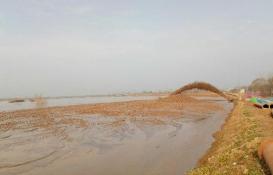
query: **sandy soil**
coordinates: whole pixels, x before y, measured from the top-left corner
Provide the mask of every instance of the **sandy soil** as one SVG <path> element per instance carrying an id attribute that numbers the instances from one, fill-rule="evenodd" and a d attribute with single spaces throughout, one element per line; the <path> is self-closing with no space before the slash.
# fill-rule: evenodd
<path id="1" fill-rule="evenodd" d="M 48 108 L 27 110 L 23 110 L 12 112 L 0 112 L 0 130 L 18 129 L 27 128 L 38 127 L 45 128 L 53 126 L 56 118 L 60 118 L 59 122 L 65 124 L 69 124 L 81 127 L 87 127 L 88 124 L 83 120 L 79 118 L 73 118 L 67 119 L 65 115 L 78 114 L 82 115 L 87 114 L 98 114 L 106 116 L 124 116 L 135 117 L 148 116 L 175 117 L 179 117 L 183 116 L 183 111 L 187 110 L 194 111 L 200 113 L 215 110 L 213 111 L 222 110 L 221 106 L 215 103 L 196 99 L 186 95 L 177 95 L 154 100 L 145 100 L 126 102 L 106 103 L 102 104 L 84 105 L 77 105 L 61 107 L 54 107 Z"/>

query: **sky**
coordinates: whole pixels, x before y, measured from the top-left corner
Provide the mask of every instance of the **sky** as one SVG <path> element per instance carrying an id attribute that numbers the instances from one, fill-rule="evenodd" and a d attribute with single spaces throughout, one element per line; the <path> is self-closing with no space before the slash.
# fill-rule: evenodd
<path id="1" fill-rule="evenodd" d="M 194 81 L 205 81 L 213 84 L 221 89 L 225 89 L 248 84 L 254 79 L 261 76 L 273 75 L 273 0 L 163 0 L 39 0 L 0 0 L 0 98 L 42 95 L 47 96 L 82 95 L 168 90 L 175 89 Z"/>

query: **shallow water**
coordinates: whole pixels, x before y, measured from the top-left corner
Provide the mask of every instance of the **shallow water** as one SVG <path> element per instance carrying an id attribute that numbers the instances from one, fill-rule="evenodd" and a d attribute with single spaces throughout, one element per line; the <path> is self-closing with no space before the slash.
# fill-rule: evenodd
<path id="1" fill-rule="evenodd" d="M 120 102 L 136 100 L 143 100 L 156 99 L 159 97 L 157 96 L 96 96 L 92 97 L 81 97 L 61 98 L 57 98 L 47 99 L 45 104 L 37 104 L 34 102 L 27 101 L 23 102 L 15 103 L 10 103 L 7 101 L 0 101 L 0 111 L 11 111 L 25 109 L 30 109 L 41 108 L 57 106 L 75 105 L 84 104 L 107 103 L 112 102 Z"/>
<path id="2" fill-rule="evenodd" d="M 220 101 L 216 99 L 226 110 L 215 112 L 213 111 L 203 114 L 185 111 L 185 115 L 183 118 L 161 117 L 107 117 L 94 115 L 78 116 L 69 115 L 68 118 L 80 118 L 88 121 L 89 125 L 86 129 L 69 125 L 57 125 L 52 129 L 31 128 L 18 130 L 9 130 L 0 134 L 0 174 L 12 175 L 16 174 L 33 175 L 73 175 L 77 174 L 82 175 L 155 175 L 180 175 L 193 168 L 199 159 L 206 151 L 210 146 L 213 141 L 212 134 L 219 130 L 232 107 L 232 104 L 225 101 Z"/>

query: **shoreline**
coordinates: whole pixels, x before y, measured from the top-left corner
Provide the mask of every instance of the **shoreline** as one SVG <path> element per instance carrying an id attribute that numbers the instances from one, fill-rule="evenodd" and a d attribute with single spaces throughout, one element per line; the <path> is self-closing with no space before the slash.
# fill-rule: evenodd
<path id="1" fill-rule="evenodd" d="M 0 102 L 3 101 L 9 101 L 18 99 L 22 99 L 26 101 L 32 100 L 38 97 L 41 98 L 48 100 L 46 99 L 65 99 L 82 98 L 99 97 L 115 97 L 132 96 L 165 96 L 169 94 L 169 92 L 141 92 L 137 93 L 128 92 L 130 93 L 125 93 L 101 94 L 80 95 L 64 96 L 32 96 L 34 97 L 29 96 L 23 97 L 16 97 L 0 98 Z"/>
<path id="2" fill-rule="evenodd" d="M 243 101 L 236 101 L 232 110 L 224 123 L 219 131 L 217 131 L 214 135 L 215 140 L 205 154 L 199 161 L 196 167 L 192 170 L 187 173 L 190 175 L 198 175 L 221 174 L 246 174 L 269 175 L 270 173 L 264 162 L 258 158 L 257 150 L 260 143 L 264 138 L 271 137 L 273 136 L 272 125 L 273 127 L 273 120 L 270 116 L 270 112 L 266 110 L 262 110 L 255 107 L 251 103 Z"/>
<path id="3" fill-rule="evenodd" d="M 153 100 L 138 100 L 126 102 L 113 102 L 109 103 L 87 104 L 74 105 L 53 107 L 32 109 L 19 110 L 15 111 L 6 111 L 0 112 L 0 130 L 6 130 L 21 127 L 15 120 L 25 118 L 23 119 L 33 120 L 33 123 L 30 123 L 31 126 L 44 127 L 50 127 L 54 125 L 54 119 L 58 118 L 62 119 L 61 121 L 65 123 L 70 122 L 75 125 L 84 127 L 88 124 L 84 120 L 79 118 L 72 121 L 68 121 L 65 116 L 73 114 L 78 116 L 87 115 L 96 115 L 111 116 L 120 117 L 124 116 L 131 117 L 143 117 L 147 116 L 162 117 L 170 117 L 174 118 L 179 117 L 183 117 L 185 110 L 193 111 L 199 113 L 205 113 L 211 110 L 222 110 L 221 106 L 213 102 L 209 102 L 193 98 L 186 95 L 177 95 L 179 96 L 166 97 Z"/>
<path id="4" fill-rule="evenodd" d="M 2 113 L 7 113 L 26 112 L 43 111 L 48 110 L 52 111 L 57 110 L 73 111 L 82 108 L 86 108 L 84 107 L 90 108 L 98 106 L 112 106 L 116 105 L 137 104 L 135 105 L 143 104 L 148 103 L 146 104 L 153 103 L 171 103 L 176 104 L 183 103 L 184 107 L 193 104 L 201 104 L 203 105 L 208 104 L 208 106 L 213 108 L 217 108 L 219 107 L 213 103 L 215 102 L 208 101 L 204 101 L 195 97 L 187 96 L 179 96 L 179 95 L 173 98 L 166 96 L 165 97 L 159 96 L 158 98 L 152 99 L 139 99 L 122 101 L 104 102 L 93 103 L 79 104 L 73 104 L 63 105 L 39 107 L 34 108 L 20 109 L 12 110 L 4 111 L 6 110 L 0 111 L 0 115 Z M 204 106 L 200 106 L 200 108 L 206 110 Z M 186 98 L 185 100 L 180 98 Z M 100 114 L 101 112 L 97 113 Z"/>

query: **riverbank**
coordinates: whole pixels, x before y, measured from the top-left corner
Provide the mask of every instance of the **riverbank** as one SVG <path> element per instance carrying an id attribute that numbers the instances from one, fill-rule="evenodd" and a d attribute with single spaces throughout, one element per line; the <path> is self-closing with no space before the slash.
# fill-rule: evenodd
<path id="1" fill-rule="evenodd" d="M 273 136 L 273 120 L 270 116 L 270 110 L 264 110 L 254 107 L 253 104 L 246 102 L 240 101 L 235 103 L 234 108 L 226 122 L 223 126 L 221 130 L 215 134 L 215 141 L 212 146 L 204 157 L 200 161 L 198 167 L 194 169 L 187 174 L 192 175 L 201 175 L 222 174 L 230 175 L 234 174 L 265 175 L 270 174 L 269 169 L 265 166 L 264 162 L 259 159 L 257 151 L 260 143 L 264 138 L 271 137 Z"/>

